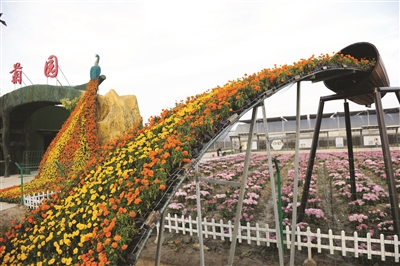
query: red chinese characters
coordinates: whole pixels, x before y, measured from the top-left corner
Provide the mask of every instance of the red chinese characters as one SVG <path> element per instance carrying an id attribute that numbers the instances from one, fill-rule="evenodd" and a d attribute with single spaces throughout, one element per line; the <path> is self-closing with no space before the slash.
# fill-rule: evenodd
<path id="1" fill-rule="evenodd" d="M 10 71 L 10 74 L 14 74 L 12 76 L 12 81 L 10 81 L 14 84 L 18 84 L 17 83 L 21 84 L 22 82 L 22 67 L 20 63 L 15 63 L 14 66 L 14 70 Z"/>
<path id="2" fill-rule="evenodd" d="M 52 55 L 48 58 L 49 60 L 50 61 L 46 61 L 44 69 L 44 73 L 46 77 L 54 78 L 57 77 L 58 73 L 58 61 L 56 56 Z"/>

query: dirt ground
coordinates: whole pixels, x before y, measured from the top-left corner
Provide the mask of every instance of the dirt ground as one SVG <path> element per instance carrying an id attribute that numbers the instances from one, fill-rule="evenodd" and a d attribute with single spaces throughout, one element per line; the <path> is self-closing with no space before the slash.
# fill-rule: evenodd
<path id="1" fill-rule="evenodd" d="M 18 221 L 24 217 L 25 213 L 26 210 L 24 206 L 20 205 L 18 205 L 16 206 L 5 210 L 1 210 L 0 213 L 0 230 L 4 227 L 8 227 L 12 222 L 14 220 Z"/>
<path id="2" fill-rule="evenodd" d="M 200 252 L 195 246 L 198 242 L 197 236 L 184 235 L 165 232 L 164 239 L 161 251 L 161 266 L 185 266 L 200 265 Z M 233 266 L 279 266 L 279 259 L 277 247 L 257 246 L 256 244 L 250 245 L 246 243 L 237 243 Z M 363 265 L 380 266 L 390 266 L 399 265 L 392 262 L 386 261 L 386 262 L 367 260 L 363 261 L 341 256 L 337 253 L 330 255 L 327 251 L 319 254 L 316 251 L 312 253 L 312 260 L 307 262 L 307 251 L 304 249 L 300 251 L 296 249 L 295 254 L 295 264 L 292 266 L 298 266 L 302 265 L 307 266 L 346 266 L 359 266 Z M 208 249 L 204 254 L 204 261 L 205 265 L 219 266 L 228 265 L 228 262 L 231 242 L 227 241 L 208 239 L 203 239 L 204 244 Z M 156 238 L 154 234 L 149 240 L 142 252 L 139 260 L 135 266 L 151 266 L 155 265 L 157 245 L 154 241 Z M 289 266 L 290 258 L 290 250 L 284 250 L 284 265 Z"/>
<path id="3" fill-rule="evenodd" d="M 198 237 L 194 236 L 165 232 L 161 253 L 161 266 L 185 266 L 200 265 L 200 252 L 196 246 L 198 243 Z M 258 246 L 254 244 L 250 245 L 246 243 L 237 243 L 234 261 L 234 266 L 272 266 L 279 265 L 278 251 L 276 247 Z M 313 261 L 305 262 L 307 258 L 307 250 L 300 251 L 296 250 L 295 257 L 295 266 L 301 265 L 310 266 L 318 265 L 331 266 L 339 266 L 346 265 L 353 266 L 360 265 L 383 266 L 389 266 L 396 265 L 394 262 L 364 261 L 341 257 L 339 254 L 331 255 L 326 252 L 319 254 L 315 252 L 312 254 Z M 231 243 L 228 241 L 215 240 L 205 238 L 203 242 L 207 249 L 204 253 L 204 259 L 205 265 L 219 266 L 228 264 L 230 247 Z M 153 233 L 142 252 L 136 266 L 151 266 L 155 265 L 157 245 L 155 242 L 156 236 L 155 230 Z M 11 225 L 12 220 L 20 220 L 25 215 L 25 207 L 19 205 L 15 207 L 0 211 L 0 224 L 2 230 Z M 284 250 L 284 265 L 288 266 L 290 259 L 290 250 Z"/>
<path id="4" fill-rule="evenodd" d="M 197 236 L 184 235 L 165 232 L 164 239 L 161 251 L 161 261 L 163 266 L 179 266 L 200 265 L 200 252 L 198 248 L 198 240 Z M 234 266 L 263 265 L 279 265 L 279 260 L 277 248 L 270 248 L 269 250 L 264 246 L 260 246 L 237 243 L 234 261 Z M 231 242 L 226 241 L 207 239 L 202 239 L 205 247 L 204 258 L 205 265 L 227 265 L 228 263 Z M 155 242 L 156 237 L 152 236 L 146 245 L 136 266 L 141 266 L 154 265 L 156 254 L 157 246 Z M 304 255 L 296 256 L 295 265 L 302 265 L 306 258 Z M 287 254 L 285 262 L 288 266 L 289 258 L 289 254 Z"/>

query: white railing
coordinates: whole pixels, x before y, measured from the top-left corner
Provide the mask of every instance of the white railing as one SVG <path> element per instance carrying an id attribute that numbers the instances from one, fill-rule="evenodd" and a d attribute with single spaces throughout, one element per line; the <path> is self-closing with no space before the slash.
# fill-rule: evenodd
<path id="1" fill-rule="evenodd" d="M 44 199 L 48 199 L 55 192 L 51 191 L 46 191 L 48 192 L 44 192 L 31 195 L 24 195 L 24 206 L 25 206 L 31 209 L 37 208 L 42 203 Z"/>
<path id="2" fill-rule="evenodd" d="M 321 253 L 322 249 L 328 250 L 332 256 L 337 250 L 343 256 L 347 256 L 348 253 L 353 254 L 356 259 L 366 254 L 368 259 L 372 259 L 372 255 L 381 256 L 381 261 L 385 261 L 387 257 L 393 257 L 396 263 L 400 261 L 400 253 L 399 255 L 400 243 L 396 234 L 393 236 L 393 240 L 384 239 L 384 235 L 380 234 L 379 239 L 371 238 L 370 232 L 364 237 L 358 237 L 357 231 L 351 236 L 346 236 L 344 231 L 342 230 L 340 235 L 334 235 L 332 230 L 328 230 L 328 234 L 323 234 L 318 227 L 316 234 L 312 232 L 308 226 L 306 231 L 302 231 L 297 226 L 295 244 L 300 251 L 304 246 L 308 252 L 308 258 L 311 258 L 312 248 L 317 249 L 318 253 Z M 268 246 L 277 242 L 275 236 L 277 232 L 274 228 L 269 228 L 268 223 L 261 227 L 257 222 L 254 227 L 247 223 L 246 226 L 239 226 L 237 238 L 239 243 L 245 241 L 249 244 L 255 243 L 260 246 L 263 242 Z M 205 238 L 209 238 L 225 240 L 227 239 L 232 240 L 232 231 L 234 226 L 230 220 L 225 224 L 222 219 L 217 223 L 213 218 L 209 222 L 205 217 L 202 223 L 202 232 Z M 172 216 L 167 212 L 164 222 L 164 228 L 171 232 L 194 235 L 192 234 L 198 234 L 197 225 L 197 218 L 193 220 L 190 216 L 186 218 L 183 216 L 179 217 L 176 215 Z M 24 205 L 31 209 L 39 207 L 42 201 L 50 197 L 54 192 L 53 191 L 24 196 Z M 290 250 L 290 243 L 291 231 L 288 225 L 283 232 L 284 245 Z M 159 224 L 157 224 L 157 232 L 159 232 Z M 362 243 L 363 248 L 359 248 Z"/>
<path id="3" fill-rule="evenodd" d="M 311 254 L 312 249 L 317 249 L 318 253 L 321 253 L 322 249 L 328 250 L 332 256 L 337 250 L 342 256 L 353 255 L 356 259 L 366 254 L 368 259 L 371 259 L 373 255 L 381 257 L 381 261 L 385 261 L 387 257 L 393 257 L 396 263 L 400 261 L 400 256 L 399 252 L 400 244 L 397 235 L 394 235 L 393 240 L 384 239 L 384 235 L 380 234 L 379 239 L 372 238 L 369 232 L 366 237 L 359 237 L 356 231 L 352 236 L 346 235 L 342 230 L 340 235 L 334 235 L 332 230 L 328 230 L 328 234 L 323 234 L 319 228 L 316 233 L 311 232 L 309 226 L 306 231 L 302 231 L 297 226 L 295 244 L 301 251 L 303 246 L 307 249 L 309 258 L 311 258 Z M 255 242 L 258 246 L 265 242 L 268 247 L 272 243 L 276 244 L 277 241 L 275 237 L 277 231 L 273 228 L 269 228 L 268 224 L 261 226 L 257 223 L 253 227 L 248 222 L 246 226 L 239 226 L 238 234 L 237 238 L 240 244 L 244 241 L 250 244 Z M 234 227 L 231 221 L 224 223 L 222 219 L 217 223 L 213 218 L 209 222 L 205 217 L 202 223 L 203 237 L 224 240 L 228 239 L 232 241 L 232 231 Z M 170 232 L 186 234 L 198 234 L 197 225 L 197 220 L 190 217 L 179 217 L 176 215 L 172 216 L 168 213 L 165 217 L 164 224 L 164 228 Z M 287 226 L 283 233 L 284 244 L 290 250 L 291 240 L 290 242 L 291 232 L 289 226 Z M 157 232 L 159 232 L 159 224 L 157 224 Z"/>

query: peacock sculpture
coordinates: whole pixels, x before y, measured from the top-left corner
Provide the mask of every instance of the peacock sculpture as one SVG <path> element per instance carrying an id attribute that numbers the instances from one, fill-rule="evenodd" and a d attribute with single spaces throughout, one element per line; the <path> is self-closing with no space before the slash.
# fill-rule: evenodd
<path id="1" fill-rule="evenodd" d="M 0 24 L 1 23 L 6 26 L 7 26 L 6 22 L 4 20 L 0 20 Z M 1 17 L 3 13 L 0 13 L 0 17 Z"/>
<path id="2" fill-rule="evenodd" d="M 99 77 L 101 72 L 101 68 L 98 65 L 100 58 L 101 57 L 97 54 L 95 55 L 96 59 L 94 64 L 95 65 L 91 67 L 90 74 L 90 79 L 93 80 Z"/>

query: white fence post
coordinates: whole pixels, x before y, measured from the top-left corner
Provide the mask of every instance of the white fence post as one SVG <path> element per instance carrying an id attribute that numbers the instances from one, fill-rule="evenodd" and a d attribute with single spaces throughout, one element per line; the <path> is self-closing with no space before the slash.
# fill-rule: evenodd
<path id="1" fill-rule="evenodd" d="M 311 241 L 311 234 L 310 227 L 307 227 L 307 243 L 308 255 L 308 259 L 311 259 L 312 258 L 312 254 L 311 250 L 312 252 L 311 247 L 312 249 L 311 243 L 312 239 Z"/>
<path id="2" fill-rule="evenodd" d="M 251 223 L 247 222 L 247 227 L 246 225 L 247 233 L 247 239 L 248 237 L 247 242 L 249 244 L 251 244 L 251 233 L 250 229 L 251 231 L 250 224 Z"/>
<path id="3" fill-rule="evenodd" d="M 44 199 L 48 199 L 55 192 L 51 191 L 46 191 L 48 192 L 38 192 L 37 194 L 29 195 L 24 195 L 24 206 L 28 207 L 30 209 L 38 208 L 43 201 Z"/>
<path id="4" fill-rule="evenodd" d="M 189 218 L 189 232 L 190 236 L 193 236 L 193 228 L 192 219 L 190 215 Z M 199 231 L 201 230 L 197 230 L 197 234 L 199 235 L 200 233 Z M 196 217 L 196 222 L 198 219 L 198 217 Z"/>
<path id="5" fill-rule="evenodd" d="M 298 250 L 299 250 L 303 249 L 300 247 L 302 246 L 301 243 L 301 234 L 300 229 L 298 226 L 296 232 L 297 236 L 297 240 Z"/>
<path id="6" fill-rule="evenodd" d="M 328 232 L 329 234 L 329 246 L 330 254 L 333 255 L 334 253 L 333 240 L 333 236 L 332 231 L 330 228 Z"/>
<path id="7" fill-rule="evenodd" d="M 353 236 L 346 237 L 345 233 L 342 229 L 340 236 L 333 235 L 332 229 L 328 229 L 328 234 L 322 234 L 318 227 L 316 234 L 312 232 L 308 226 L 306 232 L 302 232 L 298 226 L 296 229 L 296 239 L 290 240 L 290 229 L 287 225 L 284 231 L 286 235 L 286 245 L 289 250 L 291 241 L 295 241 L 295 243 L 298 247 L 298 250 L 301 250 L 302 246 L 306 246 L 308 251 L 308 258 L 311 258 L 311 251 L 315 244 L 312 244 L 312 239 L 316 237 L 318 253 L 321 253 L 322 249 L 329 250 L 330 254 L 334 256 L 335 250 L 341 251 L 342 256 L 346 256 L 347 252 L 354 253 L 354 257 L 358 258 L 360 254 L 367 254 L 367 259 L 372 259 L 372 255 L 381 256 L 381 261 L 385 261 L 387 257 L 393 257 L 396 263 L 400 262 L 399 247 L 400 244 L 397 235 L 393 235 L 393 240 L 385 240 L 384 235 L 380 234 L 379 239 L 371 239 L 371 235 L 369 232 L 365 238 L 359 237 L 357 232 L 354 232 Z M 165 219 L 164 231 L 167 227 L 170 233 L 174 230 L 176 233 L 186 234 L 187 230 L 191 236 L 195 233 L 200 234 L 205 234 L 206 239 L 211 234 L 213 239 L 217 239 L 219 235 L 223 241 L 227 236 L 231 242 L 233 226 L 230 220 L 225 224 L 222 219 L 217 224 L 213 217 L 209 223 L 205 217 L 202 223 L 203 231 L 199 228 L 193 229 L 193 223 L 197 222 L 198 217 L 195 222 L 190 216 L 186 220 L 184 216 L 178 217 L 176 214 L 172 217 L 168 212 Z M 247 240 L 247 244 L 251 244 L 254 239 L 259 246 L 264 241 L 269 248 L 271 243 L 276 243 L 276 239 L 271 239 L 271 233 L 278 234 L 277 229 L 270 229 L 268 224 L 261 228 L 257 222 L 254 228 L 248 221 L 245 227 L 239 226 L 237 234 L 239 242 L 242 243 L 242 240 Z M 38 208 L 44 199 L 48 199 L 55 192 L 51 191 L 29 195 L 24 195 L 24 203 L 29 209 Z M 334 247 L 334 239 L 341 239 L 341 247 Z M 359 249 L 359 242 L 366 243 L 366 249 Z M 322 245 L 322 239 L 327 239 L 329 245 Z M 373 249 L 373 243 L 379 244 L 379 249 Z M 347 247 L 347 241 L 352 242 L 354 247 Z M 393 252 L 384 250 L 393 245 Z M 306 243 L 302 243 L 302 236 L 306 236 Z M 265 238 L 262 233 L 262 232 L 265 232 Z M 207 228 L 211 226 L 211 231 Z M 185 227 L 189 224 L 188 228 Z"/>
<path id="8" fill-rule="evenodd" d="M 371 239 L 369 232 L 366 237 L 359 237 L 356 231 L 352 236 L 346 236 L 344 231 L 341 231 L 340 235 L 334 235 L 332 230 L 328 230 L 328 234 L 323 234 L 319 228 L 314 234 L 308 226 L 304 233 L 297 227 L 294 241 L 300 251 L 302 246 L 307 247 L 308 257 L 311 258 L 312 254 L 312 248 L 315 246 L 320 254 L 324 250 L 329 250 L 330 254 L 334 255 L 335 251 L 340 253 L 344 256 L 354 254 L 354 257 L 358 258 L 360 254 L 367 254 L 368 259 L 372 259 L 372 255 L 380 256 L 382 261 L 385 261 L 387 257 L 393 257 L 396 263 L 400 261 L 399 250 L 399 242 L 396 234 L 392 240 L 385 239 L 383 234 L 380 234 L 379 239 Z M 193 229 L 193 225 L 194 219 L 188 216 L 186 220 L 184 216 L 178 218 L 175 214 L 173 218 L 169 213 L 166 216 L 166 222 L 164 228 L 170 232 L 186 234 L 187 230 L 192 235 L 193 233 L 203 233 L 207 238 L 211 235 L 213 239 L 221 238 L 221 241 L 228 237 L 232 242 L 232 234 L 233 226 L 231 221 L 224 222 L 223 220 L 216 222 L 213 218 L 209 223 L 206 218 L 202 221 L 203 231 L 201 232 L 199 228 Z M 251 244 L 253 239 L 258 246 L 264 243 L 269 247 L 271 243 L 277 244 L 276 239 L 271 239 L 271 234 L 277 235 L 276 229 L 270 229 L 268 223 L 261 227 L 257 222 L 254 227 L 247 223 L 246 226 L 239 226 L 237 238 L 239 242 L 246 240 L 247 244 Z M 291 230 L 288 225 L 284 231 L 287 250 L 290 246 L 291 241 L 290 236 Z M 366 250 L 358 248 L 360 243 L 366 243 L 367 247 Z M 334 246 L 334 240 L 340 240 L 340 246 Z M 373 245 L 379 243 L 379 248 L 374 250 Z M 393 247 L 394 252 L 387 251 L 388 247 Z M 314 245 L 312 241 L 317 241 Z M 190 225 L 186 228 L 188 222 Z M 182 226 L 178 226 L 181 222 Z"/>
<path id="9" fill-rule="evenodd" d="M 203 225 L 204 223 L 205 238 L 208 238 L 208 227 L 207 224 L 208 226 L 207 220 L 204 216 Z"/>
<path id="10" fill-rule="evenodd" d="M 317 230 L 317 241 L 318 253 L 321 253 L 321 231 L 319 227 Z"/>
<path id="11" fill-rule="evenodd" d="M 341 242 L 342 256 L 344 256 L 345 258 L 346 254 L 346 239 L 344 230 L 342 230 L 341 233 Z"/>
<path id="12" fill-rule="evenodd" d="M 371 259 L 371 240 L 370 233 L 367 233 L 367 245 L 368 259 Z"/>
<path id="13" fill-rule="evenodd" d="M 288 250 L 290 250 L 291 246 L 291 231 L 289 226 L 287 224 L 285 232 L 286 234 L 286 241 L 287 245 L 286 245 Z"/>
<path id="14" fill-rule="evenodd" d="M 358 252 L 359 254 L 358 249 L 358 233 L 356 232 L 354 232 L 354 249 L 355 249 L 354 253 L 356 258 L 357 258 L 359 257 Z"/>

